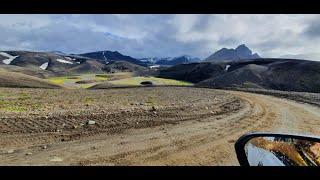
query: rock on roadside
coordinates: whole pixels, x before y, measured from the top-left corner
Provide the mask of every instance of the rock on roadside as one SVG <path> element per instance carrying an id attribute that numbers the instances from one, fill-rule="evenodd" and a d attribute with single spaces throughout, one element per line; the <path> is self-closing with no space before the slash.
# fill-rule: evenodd
<path id="1" fill-rule="evenodd" d="M 85 123 L 88 125 L 94 125 L 96 122 L 92 120 L 89 120 Z"/>
<path id="2" fill-rule="evenodd" d="M 62 162 L 64 160 L 61 158 L 56 156 L 51 159 L 49 160 L 52 162 Z"/>

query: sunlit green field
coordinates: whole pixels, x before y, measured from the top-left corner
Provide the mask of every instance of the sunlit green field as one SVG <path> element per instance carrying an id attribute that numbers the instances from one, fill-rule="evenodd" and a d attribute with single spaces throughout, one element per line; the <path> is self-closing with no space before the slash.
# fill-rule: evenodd
<path id="1" fill-rule="evenodd" d="M 82 74 L 78 75 L 66 76 L 53 77 L 46 79 L 50 82 L 70 89 L 77 89 L 82 88 L 84 89 L 89 88 L 97 84 L 107 82 L 113 85 L 120 86 L 141 86 L 140 82 L 146 81 L 150 81 L 155 85 L 166 85 L 189 86 L 194 84 L 188 82 L 162 78 L 152 77 L 131 77 L 134 76 L 130 73 L 114 73 L 112 74 Z"/>
<path id="2" fill-rule="evenodd" d="M 103 74 L 80 74 L 82 75 L 63 76 L 56 77 L 52 77 L 48 78 L 48 81 L 58 85 L 63 86 L 67 88 L 76 88 L 74 89 L 81 88 L 88 88 L 98 83 L 103 82 L 107 80 L 107 75 Z M 78 83 L 76 82 L 84 81 L 84 83 Z M 86 81 L 88 82 L 85 82 Z"/>
<path id="3" fill-rule="evenodd" d="M 50 82 L 60 85 L 62 85 L 66 82 L 75 82 L 79 80 L 81 80 L 81 78 L 74 76 L 63 76 L 59 77 L 52 77 L 48 79 Z"/>
<path id="4" fill-rule="evenodd" d="M 194 84 L 188 82 L 175 80 L 171 79 L 160 78 L 154 77 L 133 77 L 131 78 L 127 78 L 113 81 L 109 81 L 109 83 L 116 85 L 133 86 L 137 86 L 141 85 L 140 83 L 144 81 L 150 81 L 155 85 L 172 85 L 185 86 L 189 86 Z"/>

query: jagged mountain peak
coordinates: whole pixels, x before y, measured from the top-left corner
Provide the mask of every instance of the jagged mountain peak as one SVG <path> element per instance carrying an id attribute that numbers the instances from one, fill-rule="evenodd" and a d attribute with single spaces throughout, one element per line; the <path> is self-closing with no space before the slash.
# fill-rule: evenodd
<path id="1" fill-rule="evenodd" d="M 223 48 L 217 51 L 204 60 L 206 61 L 210 61 L 214 62 L 219 61 L 217 62 L 224 61 L 235 61 L 245 59 L 253 59 L 260 58 L 260 56 L 256 53 L 253 54 L 251 50 L 244 44 L 242 44 L 240 45 L 234 49 L 230 48 L 232 49 Z"/>

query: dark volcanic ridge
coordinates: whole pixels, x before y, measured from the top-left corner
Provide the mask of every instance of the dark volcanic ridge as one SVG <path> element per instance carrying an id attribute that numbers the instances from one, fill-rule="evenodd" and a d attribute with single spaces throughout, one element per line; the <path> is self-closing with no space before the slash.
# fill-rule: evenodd
<path id="1" fill-rule="evenodd" d="M 240 45 L 235 49 L 231 49 L 223 48 L 217 51 L 205 59 L 204 61 L 211 62 L 223 62 L 236 61 L 248 59 L 256 59 L 261 57 L 256 53 L 253 54 L 251 50 L 244 44 Z"/>
<path id="2" fill-rule="evenodd" d="M 100 60 L 90 58 L 77 55 L 70 55 L 59 52 L 41 52 L 19 51 L 2 51 L 0 54 L 0 72 L 2 72 L 3 76 L 0 83 L 0 87 L 38 87 L 51 88 L 53 85 L 49 83 L 45 83 L 45 78 L 78 74 L 95 73 L 103 74 L 103 73 L 126 72 L 131 72 L 135 74 L 148 74 L 149 69 L 143 66 L 125 61 L 113 61 L 104 62 Z M 10 78 L 3 72 L 7 72 L 13 78 Z"/>
<path id="3" fill-rule="evenodd" d="M 124 55 L 120 53 L 117 51 L 100 51 L 96 52 L 93 52 L 81 54 L 78 55 L 81 56 L 90 58 L 95 59 L 104 64 L 108 64 L 111 61 L 126 61 L 137 65 L 146 66 L 147 64 L 143 62 L 129 56 Z"/>
<path id="4" fill-rule="evenodd" d="M 103 61 L 100 59 L 96 59 L 79 55 L 70 55 L 59 52 L 40 52 L 18 51 L 4 51 L 0 53 L 0 68 L 10 69 L 25 74 L 34 75 L 38 77 L 45 77 L 58 75 L 80 73 L 102 73 L 109 69 L 107 68 L 116 61 L 121 61 L 119 60 L 113 60 Z M 120 63 L 125 71 L 130 71 L 144 69 L 144 67 L 139 65 L 134 61 L 131 64 L 130 59 L 123 58 Z M 118 68 L 118 71 L 121 71 L 121 68 Z M 130 57 L 128 56 L 122 56 L 125 57 Z M 116 55 L 119 53 L 115 53 Z"/>
<path id="5" fill-rule="evenodd" d="M 209 63 L 211 62 L 196 63 L 184 65 L 179 65 L 160 71 L 159 77 L 175 79 L 194 82 L 197 86 L 219 88 L 231 87 L 242 88 L 252 88 L 271 89 L 287 91 L 318 92 L 320 92 L 320 62 L 303 60 L 285 59 L 278 59 L 272 58 L 268 59 L 263 58 L 259 59 L 252 59 L 239 62 L 225 63 Z"/>
<path id="6" fill-rule="evenodd" d="M 146 67 L 147 62 L 140 61 L 129 56 L 122 55 L 118 52 L 102 51 L 77 55 L 72 54 L 70 55 L 60 52 L 41 52 L 19 51 L 4 51 L 0 52 L 0 72 L 12 72 L 11 76 L 15 76 L 18 78 L 6 78 L 1 85 L 3 87 L 14 87 L 21 83 L 21 87 L 28 85 L 23 81 L 19 81 L 24 74 L 27 78 L 34 77 L 37 79 L 30 79 L 27 81 L 35 80 L 37 83 L 30 83 L 32 87 L 51 87 L 51 84 L 39 85 L 39 78 L 45 78 L 57 76 L 86 73 L 106 73 L 129 72 L 136 76 L 156 76 L 164 78 L 180 80 L 186 81 L 194 83 L 198 86 L 217 88 L 249 88 L 270 89 L 286 91 L 320 92 L 320 62 L 303 60 L 276 58 L 261 58 L 256 54 L 252 54 L 252 51 L 244 45 L 241 45 L 235 49 L 220 50 L 213 55 L 215 56 L 224 52 L 232 52 L 225 56 L 230 60 L 224 61 L 224 57 L 220 59 L 208 60 L 201 62 L 189 56 L 182 56 L 178 58 L 162 59 L 154 62 L 155 65 L 161 61 L 163 65 L 154 68 L 153 66 Z"/>

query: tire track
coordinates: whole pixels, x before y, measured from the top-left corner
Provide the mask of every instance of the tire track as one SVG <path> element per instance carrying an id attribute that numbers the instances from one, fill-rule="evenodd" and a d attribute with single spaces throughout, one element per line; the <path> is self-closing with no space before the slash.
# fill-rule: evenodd
<path id="1" fill-rule="evenodd" d="M 235 91 L 227 91 L 237 98 L 233 99 L 213 108 L 217 113 L 210 113 L 211 109 L 204 110 L 204 106 L 197 106 L 187 111 L 176 108 L 163 108 L 156 116 L 152 113 L 142 114 L 130 112 L 122 114 L 115 114 L 110 116 L 112 120 L 105 124 L 101 124 L 100 128 L 105 128 L 117 133 L 110 133 L 96 129 L 86 131 L 86 135 L 70 131 L 62 134 L 52 133 L 31 135 L 25 138 L 17 138 L 17 144 L 26 145 L 31 141 L 44 143 L 48 142 L 48 137 L 52 138 L 53 146 L 45 150 L 40 150 L 35 147 L 25 146 L 35 154 L 27 158 L 22 158 L 23 150 L 15 154 L 7 155 L 0 154 L 0 164 L 15 164 L 60 165 L 180 165 L 238 165 L 234 148 L 234 143 L 238 137 L 246 133 L 255 131 L 301 133 L 307 134 L 320 135 L 320 112 L 319 108 L 306 104 L 300 104 L 290 100 L 281 99 L 269 96 Z M 63 162 L 51 162 L 47 160 L 54 155 L 62 158 Z M 55 142 L 61 138 L 65 138 L 65 142 Z M 135 124 L 130 124 L 131 120 Z"/>

